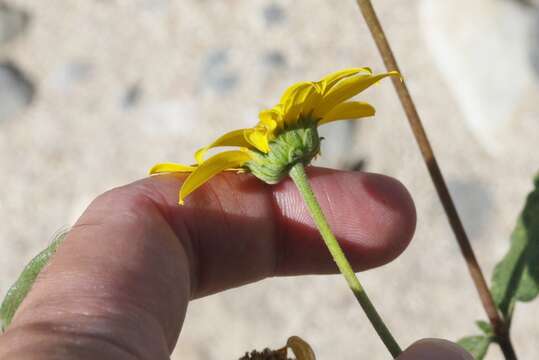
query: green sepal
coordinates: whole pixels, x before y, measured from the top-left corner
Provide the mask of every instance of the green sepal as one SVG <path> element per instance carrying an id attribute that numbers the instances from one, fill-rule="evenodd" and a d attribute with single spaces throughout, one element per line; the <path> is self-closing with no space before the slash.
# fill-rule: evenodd
<path id="1" fill-rule="evenodd" d="M 316 121 L 308 119 L 302 119 L 292 128 L 286 129 L 279 133 L 275 139 L 270 142 L 270 150 L 267 154 L 256 150 L 250 150 L 251 160 L 245 164 L 252 174 L 263 181 L 269 184 L 275 184 L 280 182 L 283 178 L 287 177 L 290 169 L 297 164 L 309 165 L 313 158 L 320 153 L 320 147 L 321 139 L 318 133 Z"/>
<path id="2" fill-rule="evenodd" d="M 0 307 L 0 332 L 3 333 L 10 324 L 18 308 L 32 287 L 38 275 L 50 259 L 64 239 L 67 234 L 67 230 L 58 235 L 47 248 L 42 251 L 28 263 L 15 283 L 9 289 Z"/>

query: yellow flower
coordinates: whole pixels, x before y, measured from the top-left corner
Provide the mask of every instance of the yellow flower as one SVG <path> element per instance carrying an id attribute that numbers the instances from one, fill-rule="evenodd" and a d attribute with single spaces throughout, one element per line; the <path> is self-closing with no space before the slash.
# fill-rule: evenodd
<path id="1" fill-rule="evenodd" d="M 198 150 L 195 154 L 196 164 L 191 166 L 172 163 L 157 164 L 150 169 L 150 174 L 169 172 L 186 172 L 190 173 L 180 189 L 179 203 L 183 204 L 185 197 L 216 175 L 224 170 L 249 171 L 267 183 L 276 183 L 286 176 L 290 167 L 299 162 L 307 164 L 319 153 L 320 143 L 316 127 L 335 121 L 367 117 L 375 115 L 375 109 L 368 103 L 348 100 L 385 77 L 390 76 L 399 76 L 398 72 L 392 72 L 373 75 L 369 68 L 354 68 L 333 72 L 317 82 L 299 82 L 289 87 L 283 94 L 278 105 L 259 113 L 259 121 L 255 127 L 231 131 L 218 138 L 209 145 Z M 238 147 L 238 150 L 224 151 L 205 160 L 206 152 L 212 148 L 224 146 Z"/>

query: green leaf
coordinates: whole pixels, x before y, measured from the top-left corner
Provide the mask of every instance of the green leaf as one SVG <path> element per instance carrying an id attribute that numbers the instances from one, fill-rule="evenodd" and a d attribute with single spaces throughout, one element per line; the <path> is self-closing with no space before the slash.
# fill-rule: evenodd
<path id="1" fill-rule="evenodd" d="M 508 252 L 496 266 L 493 273 L 491 290 L 495 302 L 506 319 L 510 322 L 512 315 L 515 301 L 529 302 L 539 295 L 539 175 L 534 180 L 535 189 L 527 196 L 526 203 L 511 237 L 511 244 Z"/>
<path id="2" fill-rule="evenodd" d="M 481 335 L 469 336 L 461 339 L 456 343 L 469 352 L 473 356 L 475 360 L 482 360 L 485 356 L 488 350 L 488 348 L 492 340 L 491 338 L 486 336 Z"/>
<path id="3" fill-rule="evenodd" d="M 487 322 L 480 320 L 475 322 L 477 323 L 476 324 L 481 331 L 487 336 L 494 336 L 494 332 L 490 324 Z"/>
<path id="4" fill-rule="evenodd" d="M 4 332 L 9 325 L 17 309 L 27 295 L 39 274 L 56 250 L 67 234 L 67 230 L 58 235 L 50 245 L 31 260 L 25 268 L 17 280 L 10 288 L 7 293 L 5 298 L 0 307 L 0 332 Z"/>

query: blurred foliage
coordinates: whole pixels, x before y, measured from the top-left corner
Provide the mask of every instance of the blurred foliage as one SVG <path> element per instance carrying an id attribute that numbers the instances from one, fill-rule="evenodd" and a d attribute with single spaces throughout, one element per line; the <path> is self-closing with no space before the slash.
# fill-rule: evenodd
<path id="1" fill-rule="evenodd" d="M 59 234 L 46 249 L 41 252 L 28 263 L 15 283 L 10 288 L 0 308 L 0 332 L 4 332 L 11 322 L 16 311 L 30 290 L 36 279 L 39 274 L 64 239 L 67 234 L 67 230 Z"/>
<path id="2" fill-rule="evenodd" d="M 496 266 L 493 273 L 491 290 L 493 298 L 505 321 L 510 327 L 516 301 L 527 302 L 533 300 L 539 295 L 539 174 L 534 178 L 534 189 L 528 196 L 523 210 L 519 217 L 515 228 L 511 236 L 511 243 L 508 252 Z M 481 320 L 477 324 L 484 334 L 465 337 L 457 342 L 469 352 L 478 360 L 483 359 L 491 342 L 497 341 L 489 324 Z"/>

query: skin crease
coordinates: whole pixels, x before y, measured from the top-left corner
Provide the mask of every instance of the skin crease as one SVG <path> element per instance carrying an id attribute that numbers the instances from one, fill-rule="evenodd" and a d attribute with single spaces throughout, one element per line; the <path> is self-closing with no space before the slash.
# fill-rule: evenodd
<path id="1" fill-rule="evenodd" d="M 0 359 L 127 359 L 168 359 L 177 341 L 190 300 L 268 277 L 320 273 L 334 273 L 336 269 L 291 181 L 287 180 L 276 186 L 269 186 L 246 174 L 223 173 L 190 195 L 184 206 L 177 206 L 177 192 L 185 175 L 162 175 L 144 179 L 110 191 L 95 199 L 77 222 L 22 304 L 7 332 L 0 337 Z M 397 257 L 407 247 L 415 228 L 415 209 L 409 194 L 398 181 L 382 175 L 308 168 L 314 190 L 336 235 L 356 270 L 379 266 Z M 429 339 L 416 342 L 398 359 L 473 359 L 450 341 Z"/>

